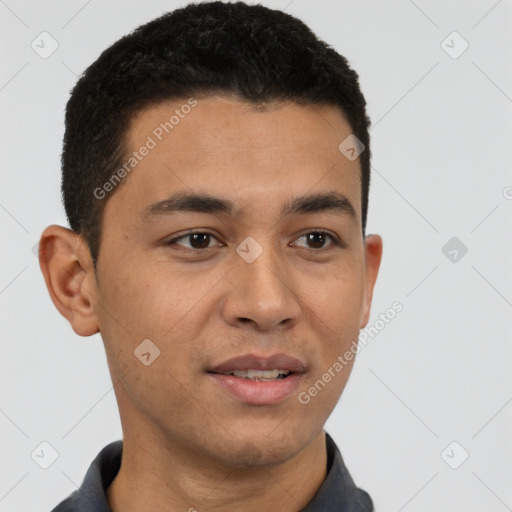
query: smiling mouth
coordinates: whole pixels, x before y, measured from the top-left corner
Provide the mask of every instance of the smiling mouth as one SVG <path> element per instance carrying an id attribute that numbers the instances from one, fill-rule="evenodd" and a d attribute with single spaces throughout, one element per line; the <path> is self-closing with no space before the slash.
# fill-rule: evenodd
<path id="1" fill-rule="evenodd" d="M 276 405 L 289 399 L 296 391 L 306 371 L 306 366 L 302 361 L 282 353 L 269 356 L 262 356 L 254 354 L 246 354 L 226 360 L 222 363 L 208 369 L 207 373 L 215 384 L 221 390 L 240 403 L 248 405 Z"/>
<path id="2" fill-rule="evenodd" d="M 256 381 L 269 382 L 280 380 L 287 378 L 292 372 L 289 370 L 279 369 L 269 370 L 263 370 L 249 369 L 247 370 L 239 370 L 227 371 L 220 374 L 223 375 L 229 375 L 248 380 L 252 381 Z"/>

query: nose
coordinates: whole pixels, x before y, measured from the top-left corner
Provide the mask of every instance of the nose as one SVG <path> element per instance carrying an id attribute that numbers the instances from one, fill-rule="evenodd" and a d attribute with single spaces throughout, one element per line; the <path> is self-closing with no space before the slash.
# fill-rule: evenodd
<path id="1" fill-rule="evenodd" d="M 229 325 L 239 327 L 249 326 L 260 331 L 267 331 L 280 328 L 289 328 L 296 324 L 302 312 L 298 295 L 298 291 L 290 280 L 284 261 L 278 261 L 278 257 L 270 247 L 266 247 L 256 259 L 249 263 L 237 254 L 235 258 L 233 271 L 229 272 L 229 288 L 222 308 L 222 312 L 225 320 Z"/>

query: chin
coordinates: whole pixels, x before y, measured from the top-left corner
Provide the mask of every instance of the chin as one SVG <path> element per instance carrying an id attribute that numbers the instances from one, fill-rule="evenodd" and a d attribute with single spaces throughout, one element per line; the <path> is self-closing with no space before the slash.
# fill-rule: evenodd
<path id="1" fill-rule="evenodd" d="M 284 434 L 273 436 L 268 436 L 268 431 L 264 432 L 250 432 L 245 432 L 246 436 L 241 432 L 239 439 L 233 438 L 227 440 L 227 444 L 222 452 L 217 454 L 221 458 L 228 464 L 248 468 L 260 468 L 279 465 L 284 463 L 295 457 L 308 443 L 308 439 L 303 439 L 301 435 L 291 432 Z"/>

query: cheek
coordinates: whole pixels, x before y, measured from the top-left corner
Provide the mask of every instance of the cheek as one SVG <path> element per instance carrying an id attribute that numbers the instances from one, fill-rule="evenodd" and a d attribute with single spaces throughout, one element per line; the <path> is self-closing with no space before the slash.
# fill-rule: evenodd
<path id="1" fill-rule="evenodd" d="M 135 271 L 130 271 L 130 265 L 126 265 L 116 271 L 111 269 L 107 285 L 101 298 L 107 311 L 107 315 L 102 315 L 107 322 L 116 321 L 135 338 L 164 338 L 181 325 L 186 323 L 187 316 L 197 306 L 201 299 L 208 292 L 208 279 L 198 280 L 197 276 L 188 273 L 178 272 L 169 266 L 157 267 L 139 264 L 132 266 L 141 270 Z M 108 315 L 111 310 L 112 314 Z"/>
<path id="2" fill-rule="evenodd" d="M 332 279 L 321 288 L 313 287 L 307 298 L 305 311 L 309 311 L 309 322 L 317 340 L 314 358 L 315 363 L 307 380 L 304 384 L 306 389 L 305 401 L 310 401 L 309 409 L 312 413 L 320 415 L 328 415 L 337 402 L 349 378 L 354 363 L 359 333 L 359 323 L 363 294 L 362 279 L 355 277 L 348 279 Z"/>
<path id="3" fill-rule="evenodd" d="M 331 278 L 329 281 L 320 283 L 310 283 L 309 288 L 304 299 L 307 306 L 321 321 L 325 329 L 338 339 L 342 338 L 348 333 L 352 334 L 359 331 L 359 324 L 360 314 L 363 304 L 364 290 L 363 281 L 358 275 L 353 275 L 349 278 Z"/>
<path id="4" fill-rule="evenodd" d="M 297 398 L 304 415 L 317 422 L 319 427 L 324 425 L 342 395 L 353 368 L 354 358 L 350 360 L 343 359 L 343 355 L 351 342 L 341 342 L 339 338 L 331 343 L 325 342 L 323 348 L 323 352 L 310 372 L 305 378 Z M 350 335 L 347 339 L 351 339 Z"/>
<path id="5" fill-rule="evenodd" d="M 105 308 L 100 308 L 100 327 L 110 365 L 116 375 L 122 376 L 130 371 L 131 393 L 135 398 L 140 392 L 148 395 L 143 389 L 153 389 L 148 396 L 158 396 L 164 385 L 171 390 L 177 385 L 172 376 L 185 383 L 190 377 L 187 368 L 196 365 L 199 354 L 196 340 L 200 340 L 205 325 L 213 315 L 210 309 L 214 307 L 209 295 L 220 277 L 197 273 L 178 272 L 169 265 L 147 266 L 137 273 L 126 271 L 112 272 L 112 277 L 105 288 L 102 300 Z M 160 355 L 147 368 L 135 356 L 144 340 L 150 340 L 155 346 L 154 351 Z"/>
<path id="6" fill-rule="evenodd" d="M 351 373 L 355 361 L 359 331 L 359 320 L 363 294 L 360 280 L 344 280 L 340 279 L 332 282 L 321 291 L 317 290 L 308 297 L 307 306 L 310 311 L 311 328 L 316 334 L 317 343 L 315 349 L 314 359 L 315 363 L 305 381 L 302 390 L 302 394 L 298 398 L 307 414 L 317 418 L 323 424 L 331 413 L 343 392 Z"/>
<path id="7" fill-rule="evenodd" d="M 190 286 L 184 287 L 186 293 L 169 285 L 174 279 L 150 272 L 128 273 L 118 272 L 103 289 L 102 304 L 99 309 L 101 335 L 104 341 L 108 362 L 113 378 L 122 380 L 119 398 L 128 407 L 130 402 L 150 416 L 172 419 L 182 417 L 187 411 L 187 394 L 183 389 L 191 389 L 188 371 L 196 349 L 193 344 L 185 341 L 196 339 L 199 317 L 194 308 L 202 294 L 198 290 L 192 291 Z M 180 281 L 177 277 L 174 282 Z"/>

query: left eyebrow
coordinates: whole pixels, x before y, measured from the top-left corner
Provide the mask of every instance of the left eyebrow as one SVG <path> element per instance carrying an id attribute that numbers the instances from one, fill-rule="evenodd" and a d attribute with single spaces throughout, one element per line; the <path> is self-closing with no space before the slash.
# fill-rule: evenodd
<path id="1" fill-rule="evenodd" d="M 244 215 L 244 210 L 236 206 L 233 201 L 207 194 L 187 193 L 179 192 L 164 200 L 152 204 L 145 208 L 141 214 L 143 220 L 159 215 L 180 212 L 191 212 L 211 214 L 218 214 L 223 213 L 231 216 Z M 281 216 L 286 216 L 292 214 L 305 214 L 332 211 L 343 215 L 347 215 L 356 221 L 356 214 L 355 209 L 349 199 L 337 192 L 329 192 L 327 193 L 318 193 L 305 195 L 294 198 L 284 204 L 281 210 Z"/>
<path id="2" fill-rule="evenodd" d="M 349 199 L 340 193 L 332 192 L 327 193 L 321 193 L 299 196 L 283 206 L 282 215 L 297 214 L 303 214 L 328 211 L 330 210 L 344 215 L 348 214 L 352 219 L 356 220 L 356 214 L 355 209 Z"/>

